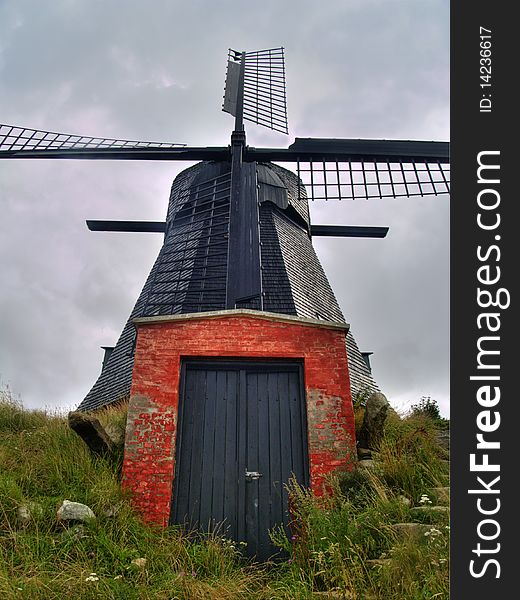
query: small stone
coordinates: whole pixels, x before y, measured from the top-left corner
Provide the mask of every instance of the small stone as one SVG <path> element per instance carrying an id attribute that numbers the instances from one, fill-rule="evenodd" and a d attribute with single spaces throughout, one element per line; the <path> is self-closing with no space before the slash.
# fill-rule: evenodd
<path id="1" fill-rule="evenodd" d="M 357 450 L 358 459 L 361 460 L 371 459 L 372 457 L 372 453 L 370 449 L 358 447 Z"/>
<path id="2" fill-rule="evenodd" d="M 63 521 L 88 521 L 95 518 L 94 512 L 86 505 L 76 502 L 72 502 L 68 500 L 64 500 L 57 512 L 57 519 Z"/>
<path id="3" fill-rule="evenodd" d="M 29 502 L 19 506 L 17 512 L 19 520 L 22 524 L 26 524 L 35 519 L 41 517 L 43 513 L 43 509 L 41 505 L 35 502 Z"/>
<path id="4" fill-rule="evenodd" d="M 422 539 L 425 533 L 431 529 L 431 525 L 424 524 L 420 523 L 400 523 L 392 525 L 392 530 L 402 539 L 410 538 L 417 539 Z"/>
<path id="5" fill-rule="evenodd" d="M 376 465 L 375 461 L 371 459 L 364 459 L 366 460 L 362 460 L 358 461 L 358 468 L 369 469 L 374 469 Z"/>
<path id="6" fill-rule="evenodd" d="M 411 506 L 411 501 L 410 499 L 403 495 L 399 495 L 398 498 L 399 503 L 405 506 Z"/>
<path id="7" fill-rule="evenodd" d="M 64 531 L 61 535 L 61 539 L 65 541 L 70 539 L 74 541 L 79 541 L 80 539 L 84 539 L 89 537 L 88 533 L 84 525 L 78 524 Z"/>
<path id="8" fill-rule="evenodd" d="M 143 568 L 146 566 L 147 560 L 146 558 L 136 558 L 131 561 L 131 563 L 139 568 Z"/>

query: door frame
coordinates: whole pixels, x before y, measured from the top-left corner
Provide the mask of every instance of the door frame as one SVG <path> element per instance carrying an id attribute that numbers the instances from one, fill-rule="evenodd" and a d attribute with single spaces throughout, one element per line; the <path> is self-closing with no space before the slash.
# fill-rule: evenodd
<path id="1" fill-rule="evenodd" d="M 174 524 L 175 502 L 179 492 L 178 487 L 177 467 L 183 442 L 182 435 L 182 428 L 185 412 L 186 371 L 190 368 L 201 370 L 208 369 L 225 370 L 234 369 L 238 370 L 269 371 L 278 366 L 297 373 L 299 392 L 301 400 L 301 436 L 304 443 L 303 462 L 303 481 L 298 482 L 307 488 L 310 482 L 309 440 L 308 435 L 308 422 L 304 359 L 297 357 L 289 357 L 285 358 L 271 357 L 262 358 L 254 357 L 216 357 L 208 356 L 204 357 L 182 356 L 181 359 L 175 447 L 173 483 L 172 488 L 172 499 L 168 524 Z M 238 537 L 244 537 L 246 527 L 245 516 L 247 501 L 247 497 L 244 490 L 243 497 L 244 506 L 237 505 L 237 527 Z M 245 481 L 238 479 L 237 484 L 240 492 L 245 486 Z M 237 418 L 241 417 L 239 411 Z"/>

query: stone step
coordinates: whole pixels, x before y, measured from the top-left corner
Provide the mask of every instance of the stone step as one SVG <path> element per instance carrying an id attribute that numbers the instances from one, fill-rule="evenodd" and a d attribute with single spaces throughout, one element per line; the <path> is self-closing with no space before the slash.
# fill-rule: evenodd
<path id="1" fill-rule="evenodd" d="M 426 533 L 431 529 L 431 525 L 427 524 L 419 523 L 398 523 L 391 526 L 392 529 L 396 535 L 400 538 L 404 540 L 409 539 L 419 540 L 424 538 Z"/>
<path id="2" fill-rule="evenodd" d="M 448 515 L 450 510 L 449 506 L 437 505 L 430 505 L 426 506 L 413 507 L 409 510 L 412 515 L 425 515 L 423 514 L 439 516 Z"/>

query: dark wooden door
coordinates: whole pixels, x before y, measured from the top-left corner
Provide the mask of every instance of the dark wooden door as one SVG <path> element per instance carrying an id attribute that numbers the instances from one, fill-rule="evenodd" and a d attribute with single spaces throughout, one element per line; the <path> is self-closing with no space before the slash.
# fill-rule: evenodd
<path id="1" fill-rule="evenodd" d="M 175 477 L 171 522 L 185 524 L 188 528 L 203 531 L 216 531 L 234 540 L 246 542 L 247 553 L 262 561 L 276 552 L 269 539 L 269 529 L 278 524 L 288 525 L 288 500 L 285 486 L 293 473 L 300 484 L 308 485 L 307 434 L 303 387 L 302 365 L 298 363 L 229 361 L 185 361 L 182 369 Z"/>

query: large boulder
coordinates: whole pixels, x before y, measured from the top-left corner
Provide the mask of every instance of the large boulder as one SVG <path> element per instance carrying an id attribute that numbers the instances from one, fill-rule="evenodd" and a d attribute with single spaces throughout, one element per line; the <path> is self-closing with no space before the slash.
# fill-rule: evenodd
<path id="1" fill-rule="evenodd" d="M 358 435 L 358 444 L 360 447 L 374 450 L 378 450 L 383 434 L 384 426 L 390 406 L 385 395 L 380 392 L 373 392 L 366 401 L 364 416 L 360 431 Z"/>
<path id="2" fill-rule="evenodd" d="M 75 411 L 69 413 L 68 418 L 69 426 L 82 438 L 89 448 L 92 453 L 96 455 L 102 455 L 113 452 L 114 447 L 114 443 L 97 418 L 82 412 Z"/>

